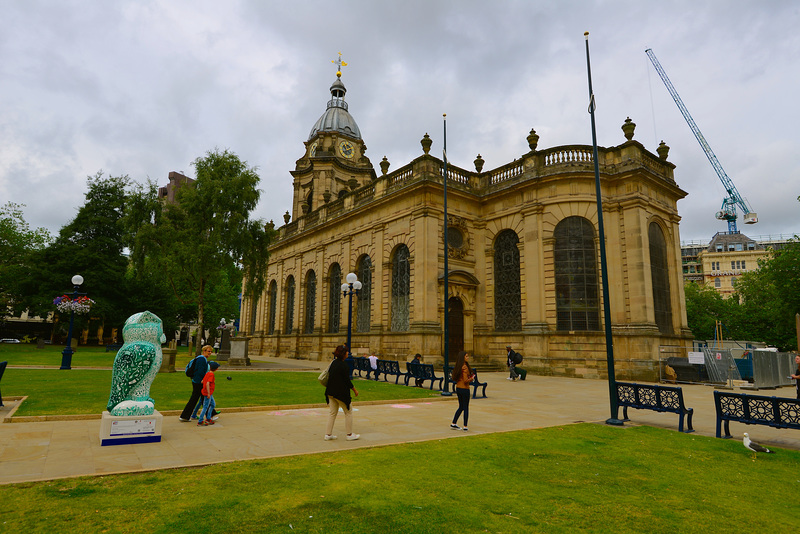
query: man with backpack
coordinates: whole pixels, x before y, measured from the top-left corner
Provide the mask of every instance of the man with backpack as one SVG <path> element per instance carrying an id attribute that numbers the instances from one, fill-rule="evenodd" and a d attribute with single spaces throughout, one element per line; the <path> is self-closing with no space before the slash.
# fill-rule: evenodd
<path id="1" fill-rule="evenodd" d="M 527 372 L 522 369 L 517 369 L 516 366 L 522 363 L 522 355 L 514 351 L 510 345 L 506 346 L 507 352 L 507 365 L 510 371 L 510 376 L 506 379 L 514 381 L 521 376 L 521 380 L 525 380 Z"/>
<path id="2" fill-rule="evenodd" d="M 213 347 L 209 345 L 205 345 L 202 349 L 201 354 L 197 356 L 186 365 L 186 375 L 192 379 L 192 393 L 190 398 L 180 416 L 180 422 L 189 422 L 192 415 L 202 394 L 203 378 L 209 370 L 208 358 L 213 354 Z M 214 410 L 211 415 L 211 420 L 216 420 L 218 411 Z"/>

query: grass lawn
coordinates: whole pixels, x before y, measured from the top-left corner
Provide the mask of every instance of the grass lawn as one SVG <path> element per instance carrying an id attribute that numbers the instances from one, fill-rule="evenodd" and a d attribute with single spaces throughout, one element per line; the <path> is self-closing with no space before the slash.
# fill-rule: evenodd
<path id="1" fill-rule="evenodd" d="M 0 361 L 7 359 L 10 365 L 56 365 L 51 369 L 6 369 L 2 382 L 2 391 L 5 396 L 29 396 L 14 416 L 100 414 L 106 407 L 110 391 L 112 374 L 110 370 L 79 369 L 78 366 L 109 367 L 113 365 L 114 353 L 104 353 L 104 348 L 94 347 L 79 350 L 73 357 L 73 370 L 60 370 L 61 355 L 56 346 L 37 350 L 34 345 L 15 345 L 1 346 Z M 325 402 L 324 391 L 316 379 L 318 372 L 278 372 L 234 370 L 223 367 L 217 373 L 215 398 L 219 408 L 276 405 L 317 404 Z M 182 371 L 189 354 L 183 354 L 183 363 L 179 360 L 176 373 L 160 373 L 151 386 L 151 396 L 156 402 L 156 409 L 162 411 L 183 409 L 191 392 L 191 382 Z M 392 383 L 356 380 L 355 385 L 360 394 L 356 402 L 382 400 L 439 397 L 439 392 L 421 388 L 398 386 Z"/>
<path id="2" fill-rule="evenodd" d="M 800 487 L 800 452 L 785 450 L 753 460 L 741 443 L 647 427 L 613 427 L 585 424 L 328 453 L 222 464 L 208 467 L 0 486 L 0 530 L 9 532 L 210 533 L 238 532 L 415 533 L 468 532 L 524 533 L 589 531 L 594 532 L 795 532 L 797 524 L 796 503 Z"/>

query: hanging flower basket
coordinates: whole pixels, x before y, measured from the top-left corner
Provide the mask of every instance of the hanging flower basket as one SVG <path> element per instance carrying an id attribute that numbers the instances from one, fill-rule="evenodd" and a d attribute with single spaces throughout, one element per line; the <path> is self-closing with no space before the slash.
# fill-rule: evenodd
<path id="1" fill-rule="evenodd" d="M 91 310 L 91 306 L 96 302 L 86 296 L 79 296 L 73 300 L 67 295 L 63 295 L 54 299 L 54 304 L 60 313 L 68 313 L 73 312 L 77 314 L 87 314 Z"/>

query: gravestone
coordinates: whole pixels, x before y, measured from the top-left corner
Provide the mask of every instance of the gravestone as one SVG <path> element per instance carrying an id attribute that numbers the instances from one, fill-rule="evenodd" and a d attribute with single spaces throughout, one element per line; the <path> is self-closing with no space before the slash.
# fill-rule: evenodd
<path id="1" fill-rule="evenodd" d="M 223 328 L 220 343 L 220 348 L 216 358 L 217 361 L 228 361 L 231 355 L 231 331 L 227 328 Z"/>
<path id="2" fill-rule="evenodd" d="M 159 373 L 171 373 L 175 372 L 175 363 L 177 351 L 177 348 L 162 348 L 162 352 L 163 356 L 161 365 Z"/>
<path id="3" fill-rule="evenodd" d="M 251 364 L 248 353 L 249 339 L 244 337 L 230 338 L 230 357 L 228 362 L 231 367 L 250 366 Z"/>

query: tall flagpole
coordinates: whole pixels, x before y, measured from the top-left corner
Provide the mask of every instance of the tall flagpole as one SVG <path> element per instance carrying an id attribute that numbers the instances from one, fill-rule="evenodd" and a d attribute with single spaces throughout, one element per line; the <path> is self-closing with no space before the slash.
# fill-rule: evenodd
<path id="1" fill-rule="evenodd" d="M 444 136 L 443 149 L 443 197 L 444 219 L 443 231 L 444 235 L 444 371 L 444 384 L 442 395 L 447 396 L 451 395 L 449 388 L 449 376 L 446 371 L 449 364 L 449 271 L 448 258 L 449 254 L 448 243 L 448 220 L 447 197 L 447 183 L 448 179 L 447 170 L 446 141 L 446 114 L 443 114 L 443 132 Z"/>
<path id="2" fill-rule="evenodd" d="M 600 180 L 598 150 L 596 137 L 595 116 L 595 101 L 592 86 L 588 37 L 589 32 L 584 32 L 585 40 L 589 93 L 589 112 L 591 116 L 591 123 L 593 146 L 593 157 L 595 174 L 596 196 L 602 283 L 605 333 L 607 358 L 609 392 L 611 417 L 605 422 L 610 425 L 620 426 L 624 424 L 618 417 L 619 408 L 617 398 L 614 364 L 613 343 L 611 324 L 610 301 L 607 270 L 607 266 Z"/>

